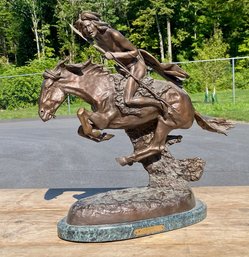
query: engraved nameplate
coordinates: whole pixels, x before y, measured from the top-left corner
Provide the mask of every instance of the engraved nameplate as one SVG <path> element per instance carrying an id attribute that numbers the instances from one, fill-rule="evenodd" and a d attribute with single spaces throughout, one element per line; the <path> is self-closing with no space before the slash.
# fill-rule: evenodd
<path id="1" fill-rule="evenodd" d="M 153 234 L 158 233 L 165 231 L 165 226 L 163 225 L 157 225 L 153 226 L 147 227 L 135 229 L 134 231 L 134 235 L 137 236 L 141 236 Z"/>

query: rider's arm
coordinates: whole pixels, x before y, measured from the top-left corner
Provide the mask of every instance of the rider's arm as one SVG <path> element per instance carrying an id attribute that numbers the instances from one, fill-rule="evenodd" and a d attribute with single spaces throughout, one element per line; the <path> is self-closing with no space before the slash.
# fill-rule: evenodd
<path id="1" fill-rule="evenodd" d="M 137 57 L 138 53 L 138 49 L 127 39 L 118 31 L 111 29 L 107 32 L 110 33 L 110 36 L 116 46 L 120 49 L 119 51 L 109 52 L 106 53 L 106 57 L 109 59 L 112 59 L 111 56 L 118 59 L 120 58 L 125 59 L 129 59 Z"/>

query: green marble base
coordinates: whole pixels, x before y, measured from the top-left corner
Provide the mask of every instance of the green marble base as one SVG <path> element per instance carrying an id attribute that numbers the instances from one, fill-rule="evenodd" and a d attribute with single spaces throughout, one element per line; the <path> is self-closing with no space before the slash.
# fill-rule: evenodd
<path id="1" fill-rule="evenodd" d="M 66 218 L 62 219 L 57 226 L 58 232 L 58 236 L 62 239 L 70 241 L 79 242 L 102 242 L 122 240 L 135 238 L 150 235 L 169 231 L 177 229 L 191 225 L 197 223 L 201 221 L 206 218 L 207 209 L 205 204 L 198 199 L 194 208 L 188 211 L 184 212 L 156 218 L 136 221 L 131 222 L 111 224 L 101 225 L 85 225 L 81 226 L 71 225 L 67 224 Z"/>

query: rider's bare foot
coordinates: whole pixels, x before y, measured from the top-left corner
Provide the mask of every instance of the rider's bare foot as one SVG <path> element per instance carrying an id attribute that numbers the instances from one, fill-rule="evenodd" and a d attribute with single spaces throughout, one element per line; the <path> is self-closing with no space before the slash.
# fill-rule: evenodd
<path id="1" fill-rule="evenodd" d="M 147 156 L 144 158 L 149 157 L 160 153 L 164 150 L 164 146 L 156 145 L 150 145 L 143 153 L 143 155 Z"/>

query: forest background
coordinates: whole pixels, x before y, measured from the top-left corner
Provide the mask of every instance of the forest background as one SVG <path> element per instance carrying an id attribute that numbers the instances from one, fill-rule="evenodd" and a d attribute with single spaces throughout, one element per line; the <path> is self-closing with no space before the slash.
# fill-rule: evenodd
<path id="1" fill-rule="evenodd" d="M 180 62 L 235 57 L 246 57 L 236 61 L 236 87 L 244 92 L 249 92 L 249 75 L 248 71 L 249 57 L 249 0 L 128 0 L 16 0 L 0 0 L 0 107 L 2 111 L 36 106 L 42 80 L 41 73 L 47 68 L 53 68 L 59 60 L 69 56 L 70 63 L 83 62 L 90 58 L 99 63 L 103 62 L 101 55 L 75 34 L 70 28 L 69 24 L 73 25 L 81 11 L 86 10 L 96 11 L 101 15 L 103 20 L 122 33 L 139 48 L 145 49 L 155 56 L 162 62 Z M 232 66 L 231 59 L 222 61 L 185 64 L 180 65 L 192 76 L 185 83 L 186 90 L 190 93 L 197 93 L 215 89 L 227 91 L 231 90 L 231 74 Z M 244 102 L 242 108 L 249 108 Z M 112 66 L 112 63 L 103 63 L 108 66 Z M 220 110 L 221 106 L 211 107 Z"/>

